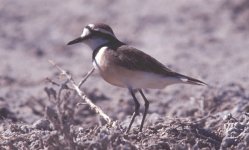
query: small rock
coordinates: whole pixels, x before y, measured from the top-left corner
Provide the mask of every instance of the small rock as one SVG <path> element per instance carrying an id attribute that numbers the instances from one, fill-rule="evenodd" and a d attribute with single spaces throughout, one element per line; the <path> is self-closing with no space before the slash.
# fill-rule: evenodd
<path id="1" fill-rule="evenodd" d="M 49 120 L 45 119 L 39 119 L 41 120 L 37 120 L 37 121 L 33 123 L 32 127 L 39 130 L 51 130 L 51 128 Z"/>

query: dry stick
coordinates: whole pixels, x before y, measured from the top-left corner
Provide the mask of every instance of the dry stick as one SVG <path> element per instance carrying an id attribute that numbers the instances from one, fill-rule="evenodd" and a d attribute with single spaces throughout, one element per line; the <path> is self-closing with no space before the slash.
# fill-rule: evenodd
<path id="1" fill-rule="evenodd" d="M 88 78 L 89 76 L 90 78 L 90 76 L 95 70 L 94 66 L 83 78 L 79 83 L 78 86 L 80 89 L 83 84 Z M 80 105 L 84 105 L 87 103 L 78 103 L 77 106 Z"/>
<path id="2" fill-rule="evenodd" d="M 79 82 L 78 87 L 80 88 L 83 84 L 93 72 L 94 72 L 95 68 L 92 68 L 85 76 L 82 81 Z"/>
<path id="3" fill-rule="evenodd" d="M 100 107 L 97 106 L 88 98 L 87 97 L 80 89 L 79 87 L 81 85 L 82 85 L 81 83 L 85 83 L 83 82 L 87 79 L 81 81 L 78 87 L 77 85 L 76 84 L 71 75 L 56 64 L 51 60 L 49 60 L 49 64 L 50 63 L 60 71 L 62 75 L 65 75 L 68 80 L 69 80 L 73 87 L 73 88 L 82 99 L 85 100 L 85 101 L 90 107 L 92 109 L 98 114 L 104 118 L 108 123 L 111 127 L 112 125 L 113 127 L 114 123 L 111 118 L 102 111 Z M 86 78 L 87 78 L 93 73 L 94 69 L 93 69 L 87 73 Z"/>

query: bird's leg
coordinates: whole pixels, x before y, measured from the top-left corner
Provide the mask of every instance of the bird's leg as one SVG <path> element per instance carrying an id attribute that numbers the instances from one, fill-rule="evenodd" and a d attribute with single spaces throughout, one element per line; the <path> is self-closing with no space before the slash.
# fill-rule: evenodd
<path id="1" fill-rule="evenodd" d="M 144 102 L 145 108 L 143 115 L 142 121 L 140 127 L 140 132 L 142 132 L 142 130 L 144 123 L 147 113 L 149 106 L 149 102 L 143 93 L 141 89 L 139 89 L 139 91 L 143 98 L 145 103 Z"/>
<path id="2" fill-rule="evenodd" d="M 134 91 L 130 88 L 129 87 L 129 91 L 131 94 L 135 103 L 135 110 L 132 116 L 132 118 L 128 127 L 126 133 L 128 133 L 133 123 L 135 118 L 139 113 L 140 104 L 139 103 L 136 97 L 135 98 L 135 94 Z"/>

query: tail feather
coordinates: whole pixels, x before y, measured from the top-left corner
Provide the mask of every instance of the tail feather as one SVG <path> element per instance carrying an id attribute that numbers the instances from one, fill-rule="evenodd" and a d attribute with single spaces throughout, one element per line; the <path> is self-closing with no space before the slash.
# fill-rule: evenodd
<path id="1" fill-rule="evenodd" d="M 177 77 L 184 83 L 192 84 L 197 85 L 203 85 L 207 86 L 209 85 L 204 82 L 194 78 L 186 76 L 181 74 L 177 74 Z"/>

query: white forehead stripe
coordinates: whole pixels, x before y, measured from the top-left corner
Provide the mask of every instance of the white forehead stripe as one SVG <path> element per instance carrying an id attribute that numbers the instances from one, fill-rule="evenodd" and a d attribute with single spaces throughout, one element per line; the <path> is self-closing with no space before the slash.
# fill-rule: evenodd
<path id="1" fill-rule="evenodd" d="M 90 33 L 89 29 L 85 28 L 84 29 L 80 37 L 84 37 L 90 34 Z"/>
<path id="2" fill-rule="evenodd" d="M 92 28 L 92 29 L 96 26 L 93 24 L 89 24 L 88 26 Z"/>

